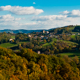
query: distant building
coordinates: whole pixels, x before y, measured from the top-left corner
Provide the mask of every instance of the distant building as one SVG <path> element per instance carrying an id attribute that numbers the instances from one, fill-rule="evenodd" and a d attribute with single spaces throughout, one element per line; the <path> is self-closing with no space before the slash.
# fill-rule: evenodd
<path id="1" fill-rule="evenodd" d="M 45 33 L 45 30 L 41 31 L 44 33 Z"/>
<path id="2" fill-rule="evenodd" d="M 31 37 L 31 35 L 28 35 L 28 37 Z"/>
<path id="3" fill-rule="evenodd" d="M 9 39 L 10 43 L 11 42 L 15 39 Z"/>
<path id="4" fill-rule="evenodd" d="M 55 36 L 55 38 L 58 38 L 58 36 Z"/>
<path id="5" fill-rule="evenodd" d="M 42 39 L 45 37 L 43 36 L 39 37 Z"/>
<path id="6" fill-rule="evenodd" d="M 40 54 L 40 51 L 37 51 L 38 54 Z"/>
<path id="7" fill-rule="evenodd" d="M 12 41 L 14 39 L 9 39 L 9 41 Z"/>
<path id="8" fill-rule="evenodd" d="M 72 35 L 70 34 L 65 34 L 68 35 Z"/>
<path id="9" fill-rule="evenodd" d="M 48 39 L 48 37 L 44 37 L 44 39 Z"/>
<path id="10" fill-rule="evenodd" d="M 49 34 L 49 31 L 46 31 L 47 34 Z"/>
<path id="11" fill-rule="evenodd" d="M 49 37 L 53 37 L 52 33 L 51 35 L 50 33 Z"/>
<path id="12" fill-rule="evenodd" d="M 34 39 L 37 39 L 38 37 L 39 36 L 35 36 Z"/>
<path id="13" fill-rule="evenodd" d="M 80 35 L 80 33 L 77 33 L 77 35 Z"/>
<path id="14" fill-rule="evenodd" d="M 71 34 L 74 35 L 76 34 Z"/>

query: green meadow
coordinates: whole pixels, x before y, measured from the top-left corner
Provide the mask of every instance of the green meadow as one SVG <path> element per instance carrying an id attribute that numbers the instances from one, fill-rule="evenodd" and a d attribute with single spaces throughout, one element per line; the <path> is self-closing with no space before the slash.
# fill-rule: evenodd
<path id="1" fill-rule="evenodd" d="M 74 25 L 73 27 L 69 27 L 69 30 L 73 30 L 75 27 Z"/>
<path id="2" fill-rule="evenodd" d="M 71 35 L 71 38 L 76 38 L 76 35 Z"/>
<path id="3" fill-rule="evenodd" d="M 54 44 L 52 43 L 58 39 L 54 38 L 52 39 L 54 40 L 48 43 L 43 44 L 42 47 L 47 46 L 51 44 Z"/>
<path id="4" fill-rule="evenodd" d="M 8 48 L 12 47 L 17 46 L 22 43 L 26 43 L 28 41 L 24 42 L 20 42 L 16 44 L 12 43 L 4 43 L 0 44 L 1 47 Z"/>
<path id="5" fill-rule="evenodd" d="M 75 42 L 69 41 L 61 40 L 59 41 L 62 41 L 68 44 L 69 45 L 74 45 L 72 46 L 79 45 Z"/>
<path id="6" fill-rule="evenodd" d="M 11 36 L 12 39 L 15 39 L 15 36 Z"/>
<path id="7" fill-rule="evenodd" d="M 79 60 L 80 58 L 80 51 L 73 51 L 75 52 L 71 52 L 63 53 L 59 53 L 63 56 L 62 57 L 65 55 L 67 55 L 67 56 L 72 58 L 76 56 L 78 56 Z"/>
<path id="8" fill-rule="evenodd" d="M 13 47 L 18 45 L 19 44 L 7 43 L 2 43 L 4 44 L 0 44 L 1 47 L 8 48 Z"/>

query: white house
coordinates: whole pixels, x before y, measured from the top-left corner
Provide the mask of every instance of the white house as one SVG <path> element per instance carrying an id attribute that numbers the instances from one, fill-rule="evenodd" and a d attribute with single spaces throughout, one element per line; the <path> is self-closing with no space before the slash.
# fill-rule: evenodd
<path id="1" fill-rule="evenodd" d="M 49 31 L 46 31 L 47 34 L 49 34 Z"/>
<path id="2" fill-rule="evenodd" d="M 43 33 L 45 33 L 45 30 L 43 30 Z"/>
<path id="3" fill-rule="evenodd" d="M 40 51 L 37 51 L 38 54 L 40 54 Z"/>
<path id="4" fill-rule="evenodd" d="M 15 39 L 9 39 L 10 42 L 13 42 L 11 41 Z"/>
<path id="5" fill-rule="evenodd" d="M 28 35 L 28 37 L 31 37 L 31 35 Z"/>
<path id="6" fill-rule="evenodd" d="M 42 39 L 45 37 L 43 36 L 39 37 Z"/>
<path id="7" fill-rule="evenodd" d="M 80 35 L 80 33 L 77 34 Z"/>

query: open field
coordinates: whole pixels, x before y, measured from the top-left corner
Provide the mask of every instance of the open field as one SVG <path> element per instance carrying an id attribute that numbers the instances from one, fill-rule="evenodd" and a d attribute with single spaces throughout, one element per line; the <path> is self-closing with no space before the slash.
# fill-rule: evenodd
<path id="1" fill-rule="evenodd" d="M 12 39 L 15 39 L 15 36 L 11 36 Z"/>
<path id="2" fill-rule="evenodd" d="M 76 27 L 74 26 L 72 27 L 70 27 L 69 30 L 72 30 Z"/>
<path id="3" fill-rule="evenodd" d="M 19 44 L 7 43 L 2 43 L 4 44 L 0 44 L 1 47 L 8 48 L 13 47 L 18 45 Z"/>
<path id="4" fill-rule="evenodd" d="M 71 38 L 76 38 L 76 35 L 71 35 Z"/>
<path id="5" fill-rule="evenodd" d="M 67 56 L 72 58 L 76 56 L 78 56 L 80 60 L 80 51 L 75 51 L 73 52 L 63 53 L 59 53 L 63 56 L 62 57 L 65 55 L 67 55 Z"/>
<path id="6" fill-rule="evenodd" d="M 1 47 L 8 48 L 12 47 L 17 46 L 22 43 L 27 43 L 25 42 L 19 42 L 18 44 L 8 43 L 6 43 L 0 44 Z"/>
<path id="7" fill-rule="evenodd" d="M 62 41 L 68 44 L 69 45 L 73 45 L 71 46 L 79 45 L 75 42 L 68 41 L 62 40 L 58 40 L 61 41 Z M 54 38 L 52 39 L 54 40 L 48 43 L 43 44 L 42 47 L 52 44 L 52 43 L 58 39 Z"/>
<path id="8" fill-rule="evenodd" d="M 62 40 L 59 40 L 64 42 L 69 44 L 67 45 L 73 45 L 71 46 L 79 45 L 75 42 L 68 41 Z"/>
<path id="9" fill-rule="evenodd" d="M 48 43 L 43 44 L 42 47 L 52 44 L 52 43 L 58 39 L 54 38 L 52 39 L 54 40 Z"/>

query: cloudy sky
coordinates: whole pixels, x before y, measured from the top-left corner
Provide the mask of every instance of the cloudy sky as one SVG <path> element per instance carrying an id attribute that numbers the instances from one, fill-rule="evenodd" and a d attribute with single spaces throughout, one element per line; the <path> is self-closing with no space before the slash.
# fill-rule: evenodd
<path id="1" fill-rule="evenodd" d="M 29 30 L 42 29 L 48 29 L 52 28 L 61 27 L 69 25 L 80 25 L 80 1 L 78 0 L 0 0 L 0 30 L 5 29 L 25 29 Z"/>

